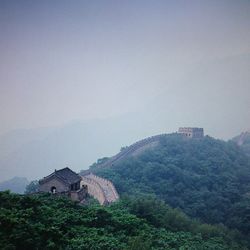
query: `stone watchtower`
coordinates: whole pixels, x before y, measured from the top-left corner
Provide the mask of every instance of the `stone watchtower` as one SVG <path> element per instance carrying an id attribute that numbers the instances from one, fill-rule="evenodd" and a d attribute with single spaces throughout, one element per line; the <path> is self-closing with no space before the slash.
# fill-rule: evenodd
<path id="1" fill-rule="evenodd" d="M 203 138 L 204 136 L 204 130 L 203 128 L 187 127 L 180 127 L 178 131 L 178 133 L 184 135 L 185 137 L 192 138 Z"/>
<path id="2" fill-rule="evenodd" d="M 43 178 L 44 179 L 39 180 L 39 191 L 42 192 L 48 192 L 54 194 L 61 195 L 65 195 L 69 196 L 72 200 L 79 201 L 81 201 L 86 197 L 87 191 L 86 187 L 80 187 L 80 183 L 82 179 L 81 176 L 80 176 L 70 169 L 68 168 L 62 168 L 64 169 L 57 170 L 48 176 Z"/>

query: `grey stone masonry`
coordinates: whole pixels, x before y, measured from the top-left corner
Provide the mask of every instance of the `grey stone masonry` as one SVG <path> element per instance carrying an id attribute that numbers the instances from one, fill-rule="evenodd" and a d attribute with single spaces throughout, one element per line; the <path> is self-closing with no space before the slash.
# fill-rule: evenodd
<path id="1" fill-rule="evenodd" d="M 178 131 L 178 133 L 183 135 L 189 138 L 203 138 L 204 136 L 204 130 L 203 128 L 189 127 L 180 127 Z"/>
<path id="2" fill-rule="evenodd" d="M 127 147 L 123 150 L 103 163 L 99 164 L 98 167 L 106 167 L 111 166 L 115 163 L 129 155 L 130 155 L 137 151 L 141 148 L 145 147 L 147 145 L 157 142 L 162 138 L 163 138 L 168 134 L 159 134 L 161 135 L 157 135 L 146 138 L 139 141 Z"/>
<path id="3" fill-rule="evenodd" d="M 40 180 L 39 181 L 39 191 L 42 192 L 47 192 L 56 195 L 64 195 L 69 196 L 72 200 L 77 201 L 82 201 L 86 198 L 87 190 L 85 187 L 80 187 L 81 177 L 81 176 L 75 173 L 75 172 L 68 168 L 64 168 L 60 170 L 56 170 L 51 174 L 47 176 Z"/>
<path id="4" fill-rule="evenodd" d="M 106 179 L 97 176 L 91 173 L 90 174 L 82 176 L 82 180 L 81 185 L 83 185 L 83 184 L 88 186 L 88 193 L 92 196 L 98 200 L 101 205 L 109 204 L 118 200 L 119 196 L 113 184 L 113 183 Z"/>

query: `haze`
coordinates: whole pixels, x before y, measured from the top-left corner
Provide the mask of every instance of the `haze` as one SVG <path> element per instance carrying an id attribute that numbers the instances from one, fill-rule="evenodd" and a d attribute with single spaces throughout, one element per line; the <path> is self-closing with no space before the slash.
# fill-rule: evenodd
<path id="1" fill-rule="evenodd" d="M 1 145 L 0 166 L 3 178 L 13 176 L 14 162 L 17 166 L 24 157 L 15 146 L 23 147 L 26 134 L 18 145 L 17 135 L 13 136 L 12 130 L 23 129 L 32 129 L 37 134 L 41 127 L 51 128 L 50 135 L 55 136 L 51 130 L 80 122 L 94 129 L 97 124 L 105 124 L 105 128 L 98 138 L 79 135 L 75 132 L 73 138 L 79 137 L 89 145 L 95 145 L 86 153 L 86 147 L 78 148 L 77 152 L 88 155 L 74 162 L 73 155 L 63 160 L 61 152 L 53 161 L 45 162 L 47 172 L 54 164 L 64 165 L 68 163 L 79 169 L 86 167 L 99 156 L 112 155 L 122 146 L 141 138 L 153 134 L 173 132 L 180 126 L 195 126 L 204 127 L 206 134 L 223 139 L 229 139 L 250 127 L 250 2 L 246 0 L 232 1 L 117 1 L 16 1 L 0 0 L 0 122 Z M 44 173 L 38 170 L 37 161 L 30 162 L 29 168 L 24 169 L 28 162 L 24 161 L 22 167 L 16 166 L 18 173 L 32 178 Z M 37 166 L 37 174 L 30 174 L 29 170 L 32 164 Z M 71 139 L 75 150 L 80 141 Z M 55 138 L 54 149 L 60 146 Z M 10 133 L 12 139 L 5 139 Z M 11 158 L 13 163 L 5 162 Z M 32 138 L 32 145 L 37 145 Z M 97 143 L 102 140 L 102 147 Z M 52 149 L 51 155 L 56 154 Z"/>

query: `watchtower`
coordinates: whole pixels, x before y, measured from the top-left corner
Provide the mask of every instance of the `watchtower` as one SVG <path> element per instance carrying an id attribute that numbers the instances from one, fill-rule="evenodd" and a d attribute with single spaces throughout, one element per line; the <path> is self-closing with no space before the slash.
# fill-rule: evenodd
<path id="1" fill-rule="evenodd" d="M 189 138 L 203 138 L 204 136 L 204 130 L 203 128 L 189 127 L 180 127 L 178 131 L 179 134 L 183 134 L 185 136 Z"/>

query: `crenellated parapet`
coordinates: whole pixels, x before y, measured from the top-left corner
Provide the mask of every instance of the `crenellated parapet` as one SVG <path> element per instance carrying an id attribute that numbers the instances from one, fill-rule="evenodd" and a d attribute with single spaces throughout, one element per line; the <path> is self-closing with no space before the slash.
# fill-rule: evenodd
<path id="1" fill-rule="evenodd" d="M 189 127 L 180 127 L 178 131 L 178 133 L 183 135 L 188 138 L 203 138 L 204 136 L 204 130 L 203 128 Z"/>
<path id="2" fill-rule="evenodd" d="M 106 197 L 106 201 L 109 203 L 113 202 L 119 199 L 119 196 L 112 182 L 108 180 L 101 177 L 95 175 L 91 173 L 87 178 L 89 178 L 97 182 L 101 187 L 104 192 L 104 193 Z"/>
<path id="3" fill-rule="evenodd" d="M 142 148 L 148 145 L 159 142 L 159 140 L 167 135 L 168 134 L 159 134 L 161 135 L 157 135 L 146 138 L 136 142 L 133 144 L 125 148 L 120 152 L 103 163 L 102 164 L 98 164 L 98 167 L 104 167 L 111 166 L 116 162 L 124 158 L 129 155 L 132 155 L 141 148 Z"/>
<path id="4" fill-rule="evenodd" d="M 113 184 L 113 183 L 108 180 L 90 173 L 91 174 L 85 174 L 82 178 L 81 185 L 87 185 L 88 191 L 89 194 L 98 200 L 101 205 L 103 205 L 111 203 L 119 199 L 119 196 Z"/>

